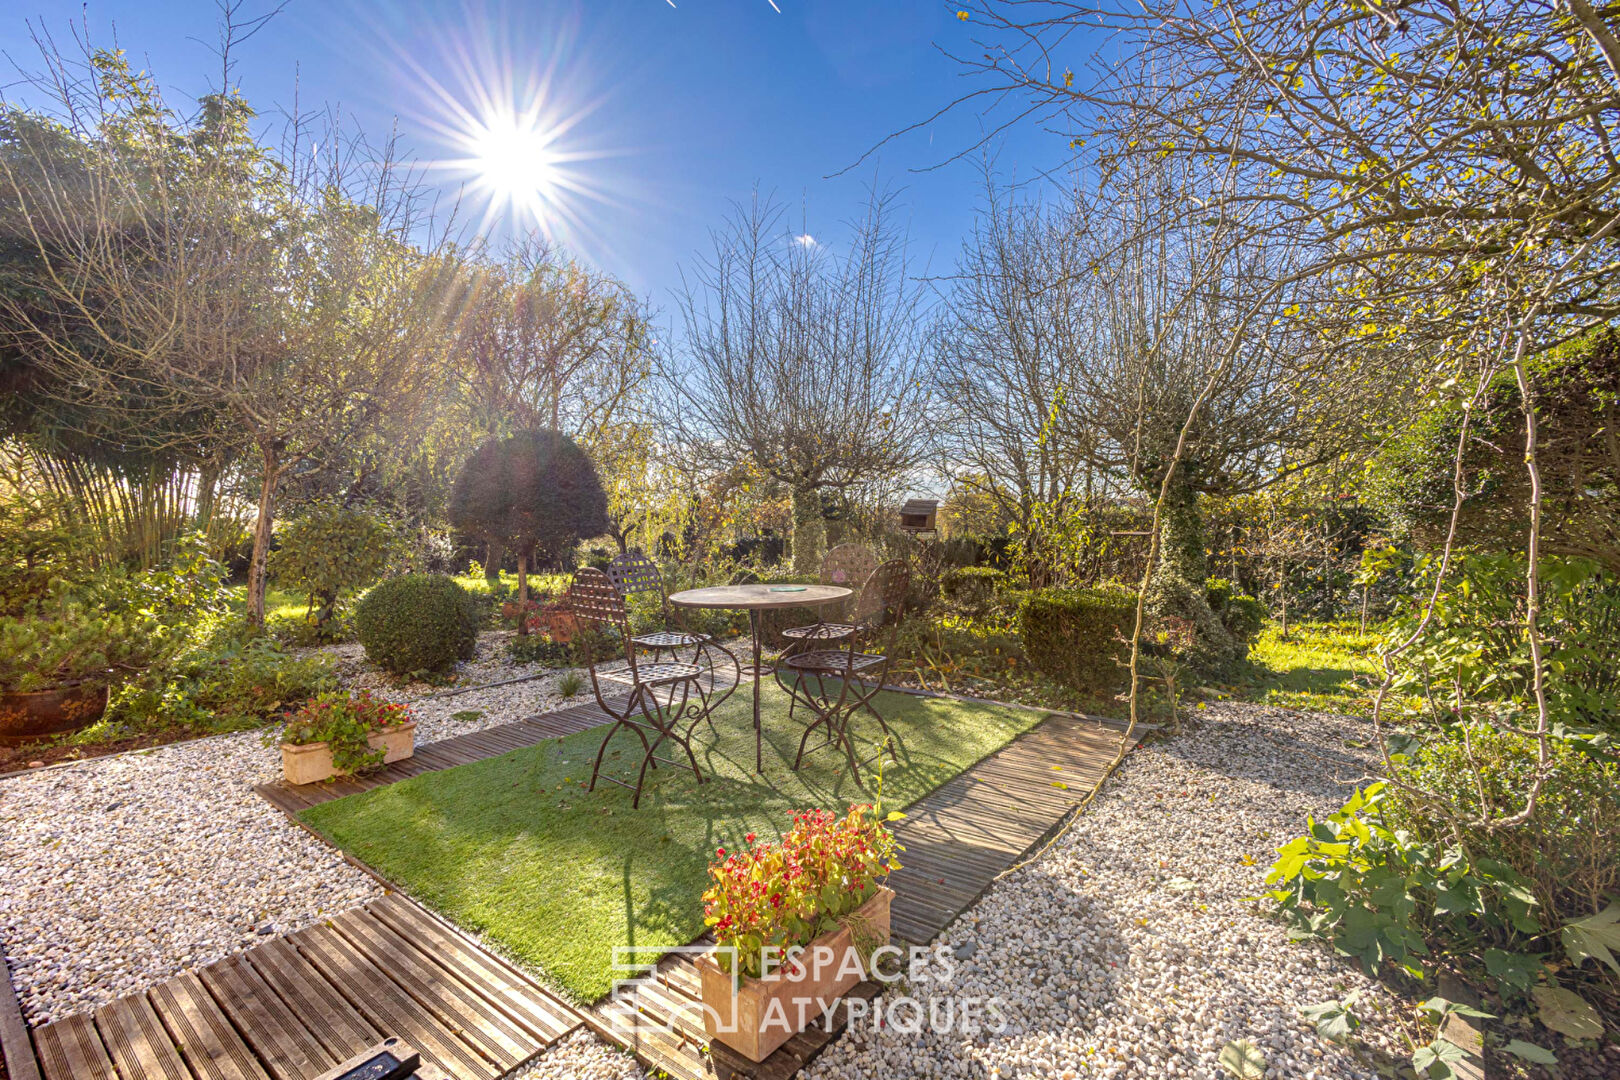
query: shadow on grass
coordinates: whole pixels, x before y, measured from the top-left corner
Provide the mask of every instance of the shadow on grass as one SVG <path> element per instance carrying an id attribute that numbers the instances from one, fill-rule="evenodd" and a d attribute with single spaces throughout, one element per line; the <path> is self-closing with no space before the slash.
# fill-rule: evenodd
<path id="1" fill-rule="evenodd" d="M 790 769 L 807 718 L 788 719 L 785 694 L 769 685 L 764 694 L 764 775 L 754 773 L 754 737 L 749 696 L 739 694 L 718 711 L 713 732 L 701 724 L 692 739 L 704 780 L 664 764 L 648 772 L 639 809 L 631 809 L 631 791 L 606 782 L 584 791 L 604 729 L 587 731 L 456 768 L 427 774 L 310 809 L 301 817 L 337 845 L 462 925 L 487 935 L 520 959 L 537 966 L 579 1001 L 594 1001 L 612 990 L 614 946 L 637 946 L 640 961 L 700 934 L 708 864 L 720 851 L 745 847 L 748 832 L 772 840 L 789 826 L 792 810 L 872 801 L 878 779 L 871 770 L 869 793 L 849 778 L 843 753 L 812 738 L 801 770 Z M 895 751 L 883 774 L 884 805 L 902 809 L 1040 721 L 1037 713 L 888 693 L 877 702 L 895 735 Z M 603 770 L 632 782 L 641 761 L 640 739 L 621 729 L 610 745 Z M 873 718 L 855 720 L 861 758 L 874 752 L 882 733 Z"/>

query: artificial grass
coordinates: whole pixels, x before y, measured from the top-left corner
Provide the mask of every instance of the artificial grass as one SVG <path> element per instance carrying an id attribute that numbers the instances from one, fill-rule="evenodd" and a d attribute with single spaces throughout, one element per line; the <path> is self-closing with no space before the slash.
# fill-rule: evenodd
<path id="1" fill-rule="evenodd" d="M 311 808 L 300 816 L 321 834 L 464 927 L 480 932 L 516 958 L 534 965 L 580 1002 L 592 1002 L 612 991 L 615 946 L 637 946 L 636 961 L 651 962 L 664 950 L 690 941 L 704 931 L 701 896 L 716 848 L 740 848 L 748 832 L 773 839 L 789 827 L 791 810 L 817 807 L 840 810 L 853 802 L 872 802 L 878 781 L 875 767 L 861 769 L 872 794 L 855 785 L 838 748 L 808 749 L 800 771 L 790 770 L 807 714 L 788 719 L 786 695 L 768 681 L 763 702 L 765 775 L 755 775 L 751 699 L 747 682 L 716 712 L 714 731 L 700 724 L 692 743 L 706 782 L 697 784 L 689 768 L 650 770 L 639 809 L 632 809 L 630 791 L 602 781 L 591 794 L 583 790 L 605 729 L 588 731 L 452 769 L 427 774 Z M 875 701 L 896 737 L 882 777 L 884 807 L 902 809 L 1040 721 L 1038 712 L 884 693 Z M 603 767 L 631 780 L 641 758 L 641 743 L 622 729 L 610 745 Z M 882 729 L 865 713 L 854 720 L 860 758 L 871 756 Z"/>

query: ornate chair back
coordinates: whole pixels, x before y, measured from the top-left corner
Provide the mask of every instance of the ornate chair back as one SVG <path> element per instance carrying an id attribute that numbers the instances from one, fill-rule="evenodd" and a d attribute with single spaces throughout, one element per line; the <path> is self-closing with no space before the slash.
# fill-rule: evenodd
<path id="1" fill-rule="evenodd" d="M 657 594 L 661 601 L 665 600 L 663 579 L 659 567 L 638 549 L 615 557 L 606 569 L 606 574 L 614 586 L 625 596 L 647 593 Z"/>
<path id="2" fill-rule="evenodd" d="M 835 546 L 826 553 L 821 566 L 821 581 L 825 584 L 853 587 L 867 580 L 878 565 L 877 556 L 868 548 L 859 544 L 847 543 Z"/>
<path id="3" fill-rule="evenodd" d="M 577 571 L 565 599 L 578 620 L 593 630 L 607 629 L 617 633 L 620 642 L 624 644 L 624 651 L 632 677 L 639 682 L 636 666 L 636 650 L 628 646 L 630 638 L 629 618 L 624 595 L 606 573 L 593 567 L 584 567 Z M 598 658 L 589 636 L 585 643 L 587 663 L 595 681 Z"/>
<path id="4" fill-rule="evenodd" d="M 891 560 L 878 565 L 866 579 L 855 601 L 850 621 L 864 633 L 873 633 L 888 624 L 897 629 L 902 617 L 910 580 L 910 566 L 905 560 Z"/>

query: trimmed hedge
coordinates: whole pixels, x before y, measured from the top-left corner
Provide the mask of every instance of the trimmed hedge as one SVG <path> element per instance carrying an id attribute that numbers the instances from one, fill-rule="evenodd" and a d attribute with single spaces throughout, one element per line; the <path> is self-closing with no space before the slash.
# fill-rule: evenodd
<path id="1" fill-rule="evenodd" d="M 1250 642 L 1257 636 L 1266 619 L 1266 610 L 1262 602 L 1252 596 L 1237 592 L 1235 584 L 1227 579 L 1212 577 L 1205 581 L 1205 595 L 1211 609 L 1216 613 L 1227 630 L 1241 642 Z"/>
<path id="2" fill-rule="evenodd" d="M 968 566 L 948 569 L 940 576 L 940 588 L 943 595 L 957 606 L 970 611 L 984 611 L 995 603 L 998 592 L 1009 582 L 1005 572 L 990 566 Z"/>
<path id="3" fill-rule="evenodd" d="M 1117 586 L 1085 589 L 1044 589 L 1031 592 L 1020 607 L 1020 625 L 1025 655 L 1034 668 L 1073 690 L 1092 692 L 1115 689 L 1125 678 L 1121 664 L 1128 655 L 1127 642 L 1135 622 L 1135 592 Z"/>
<path id="4" fill-rule="evenodd" d="M 409 574 L 383 581 L 362 598 L 355 611 L 356 633 L 370 660 L 394 674 L 442 670 L 460 659 L 472 658 L 482 614 L 476 599 L 451 578 L 443 575 Z"/>

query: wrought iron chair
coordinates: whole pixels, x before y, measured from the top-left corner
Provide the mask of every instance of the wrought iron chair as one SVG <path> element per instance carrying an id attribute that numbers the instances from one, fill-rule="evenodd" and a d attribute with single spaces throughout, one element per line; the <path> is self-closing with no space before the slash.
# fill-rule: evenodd
<path id="1" fill-rule="evenodd" d="M 705 669 L 696 663 L 639 658 L 630 631 L 625 598 L 606 573 L 589 566 L 578 571 L 566 597 L 578 620 L 617 639 L 623 648 L 623 661 L 596 655 L 602 647 L 588 633 L 583 642 L 597 706 L 614 719 L 599 748 L 588 789 L 593 792 L 599 777 L 634 791 L 632 807 L 638 807 L 645 774 L 660 762 L 679 768 L 680 762 L 656 756 L 664 742 L 674 743 L 686 752 L 689 765 L 700 784 L 704 781 L 690 744 L 693 729 L 711 712 L 712 703 L 704 685 Z M 631 730 L 640 740 L 645 750 L 634 785 L 600 771 L 609 744 L 622 727 Z M 604 684 L 627 694 L 615 707 L 604 693 Z M 683 735 L 680 726 L 688 721 Z"/>
<path id="2" fill-rule="evenodd" d="M 830 550 L 824 558 L 819 579 L 825 584 L 864 588 L 878 565 L 877 556 L 869 549 L 859 544 L 841 544 Z M 814 624 L 789 628 L 780 632 L 780 636 L 788 642 L 787 652 L 808 647 L 807 643 L 826 644 L 847 642 L 855 633 L 857 628 L 849 622 L 823 619 Z"/>
<path id="3" fill-rule="evenodd" d="M 740 666 L 735 656 L 717 642 L 713 636 L 689 631 L 674 617 L 660 568 L 640 550 L 614 557 L 604 572 L 625 598 L 651 593 L 658 597 L 662 628 L 632 635 L 630 640 L 637 647 L 651 652 L 654 660 L 661 660 L 667 652 L 670 660 L 681 660 L 680 650 L 692 649 L 691 661 L 703 669 L 706 679 L 705 691 L 716 695 L 709 702 L 710 712 L 734 690 L 740 681 Z"/>
<path id="4" fill-rule="evenodd" d="M 850 622 L 853 629 L 845 648 L 805 648 L 785 654 L 777 665 L 776 678 L 795 703 L 804 703 L 817 717 L 805 728 L 793 768 L 799 768 L 811 734 L 821 727 L 829 742 L 842 745 L 853 777 L 860 784 L 859 766 L 849 726 L 856 712 L 864 709 L 874 714 L 886 735 L 890 733 L 886 722 L 870 702 L 883 688 L 890 667 L 910 579 L 909 565 L 900 559 L 879 565 L 870 575 L 857 600 Z M 889 632 L 885 653 L 865 652 L 865 647 L 877 641 L 886 626 Z"/>
<path id="5" fill-rule="evenodd" d="M 696 648 L 709 640 L 707 636 L 673 628 L 670 608 L 660 568 L 640 551 L 616 556 L 605 570 L 608 578 L 625 598 L 651 593 L 658 597 L 663 628 L 632 636 L 631 640 L 636 646 L 651 651 L 656 660 L 667 651 L 673 660 L 683 648 Z"/>

